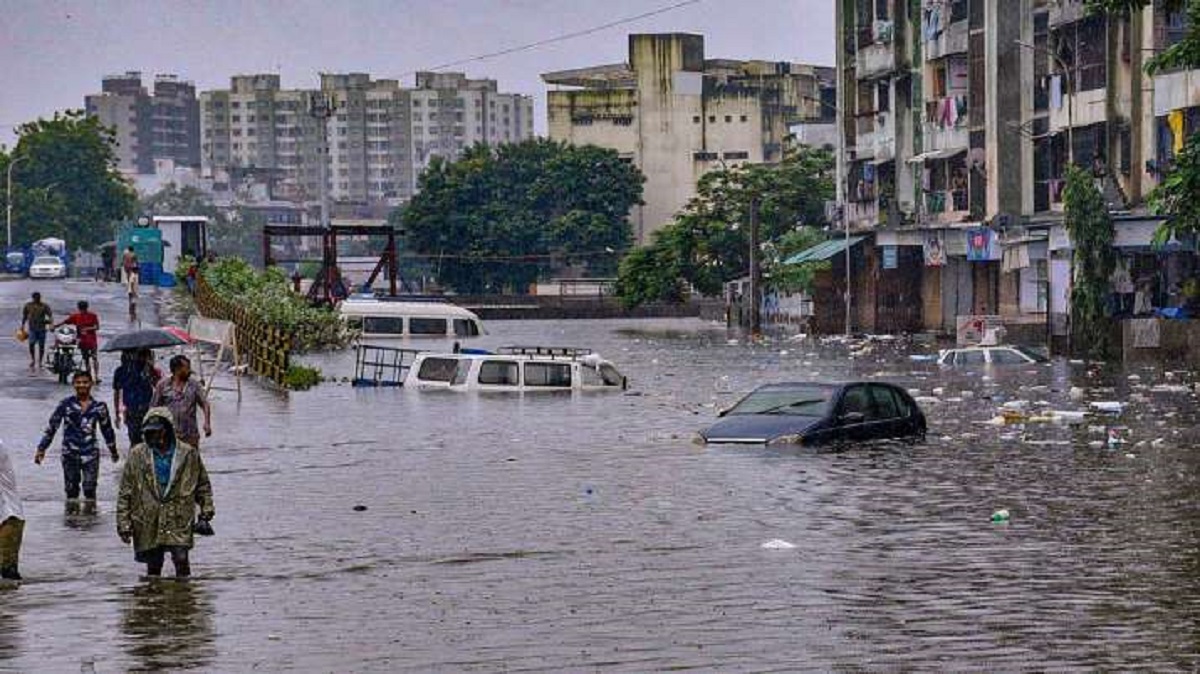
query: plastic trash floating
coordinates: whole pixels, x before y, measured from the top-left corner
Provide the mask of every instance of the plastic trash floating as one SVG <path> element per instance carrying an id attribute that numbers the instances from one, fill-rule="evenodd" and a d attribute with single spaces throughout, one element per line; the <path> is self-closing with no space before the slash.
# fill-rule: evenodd
<path id="1" fill-rule="evenodd" d="M 791 543 L 781 539 L 773 539 L 766 542 L 761 545 L 762 549 L 777 550 L 786 550 L 793 549 L 797 546 Z"/>

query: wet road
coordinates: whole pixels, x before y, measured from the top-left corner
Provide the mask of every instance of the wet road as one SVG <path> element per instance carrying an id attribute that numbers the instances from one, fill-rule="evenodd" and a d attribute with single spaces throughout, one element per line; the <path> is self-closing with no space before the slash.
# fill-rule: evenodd
<path id="1" fill-rule="evenodd" d="M 28 518 L 20 590 L 0 590 L 0 671 L 101 671 L 197 668 L 208 671 L 647 671 L 686 667 L 709 671 L 1106 670 L 1195 671 L 1200 663 L 1200 529 L 1197 400 L 1185 386 L 1190 375 L 1143 369 L 1102 373 L 1068 362 L 961 374 L 907 359 L 918 347 L 778 341 L 752 347 L 698 320 L 494 322 L 475 346 L 526 343 L 589 345 L 617 363 L 631 379 L 630 394 L 489 396 L 356 389 L 335 383 L 283 397 L 249 384 L 240 405 L 230 391 L 215 394 L 215 436 L 203 448 L 217 497 L 216 536 L 197 543 L 193 582 L 147 582 L 114 532 L 112 505 L 118 466 L 103 465 L 98 516 L 65 516 L 55 455 L 40 469 L 27 459 L 55 399 L 67 392 L 46 375 L 28 377 L 23 352 L 9 339 L 0 350 L 0 434 L 15 454 Z M 884 377 L 929 395 L 930 438 L 924 445 L 831 451 L 699 447 L 690 438 L 723 406 L 760 382 L 808 378 Z M 1122 418 L 1077 426 L 986 426 L 1002 400 L 1046 401 L 1054 409 L 1083 409 L 1086 400 L 1129 400 Z M 124 328 L 124 307 L 114 285 L 39 283 L 56 309 L 85 294 L 99 307 L 106 335 Z M 0 282 L 2 315 L 13 316 L 31 285 Z M 327 372 L 349 375 L 350 359 L 314 358 Z M 1127 443 L 1111 448 L 1103 441 L 1114 424 Z M 1008 525 L 988 521 L 999 507 L 1013 513 Z M 795 544 L 791 550 L 762 547 L 775 538 Z"/>

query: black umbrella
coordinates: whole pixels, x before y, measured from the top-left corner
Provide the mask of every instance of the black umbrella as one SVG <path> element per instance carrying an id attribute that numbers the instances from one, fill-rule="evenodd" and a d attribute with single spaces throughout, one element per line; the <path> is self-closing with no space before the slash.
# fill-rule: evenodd
<path id="1" fill-rule="evenodd" d="M 187 333 L 177 328 L 148 328 L 119 334 L 106 341 L 104 347 L 99 350 L 107 352 L 140 349 L 149 349 L 189 344 Z"/>

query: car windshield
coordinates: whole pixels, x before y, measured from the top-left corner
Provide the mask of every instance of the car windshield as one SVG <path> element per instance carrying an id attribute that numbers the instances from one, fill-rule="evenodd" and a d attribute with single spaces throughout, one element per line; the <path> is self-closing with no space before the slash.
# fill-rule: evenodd
<path id="1" fill-rule="evenodd" d="M 1034 360 L 1036 362 L 1047 362 L 1048 360 L 1045 356 L 1031 349 L 1021 346 L 1014 347 L 1014 349 Z"/>
<path id="2" fill-rule="evenodd" d="M 34 264 L 41 265 L 45 265 L 49 264 L 51 265 L 60 263 L 60 261 L 57 257 L 45 256 L 43 257 L 39 257 L 34 260 Z"/>
<path id="3" fill-rule="evenodd" d="M 817 386 L 810 387 L 772 388 L 756 390 L 748 395 L 727 412 L 728 415 L 772 414 L 802 416 L 823 416 L 827 412 L 833 393 L 833 389 Z"/>

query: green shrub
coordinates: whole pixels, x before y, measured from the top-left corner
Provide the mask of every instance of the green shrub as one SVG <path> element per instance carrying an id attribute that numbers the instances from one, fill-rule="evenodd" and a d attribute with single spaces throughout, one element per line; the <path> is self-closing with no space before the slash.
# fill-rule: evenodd
<path id="1" fill-rule="evenodd" d="M 290 390 L 306 390 L 318 384 L 322 381 L 322 376 L 319 369 L 314 368 L 302 365 L 293 364 L 289 366 L 284 378 L 284 386 Z"/>

